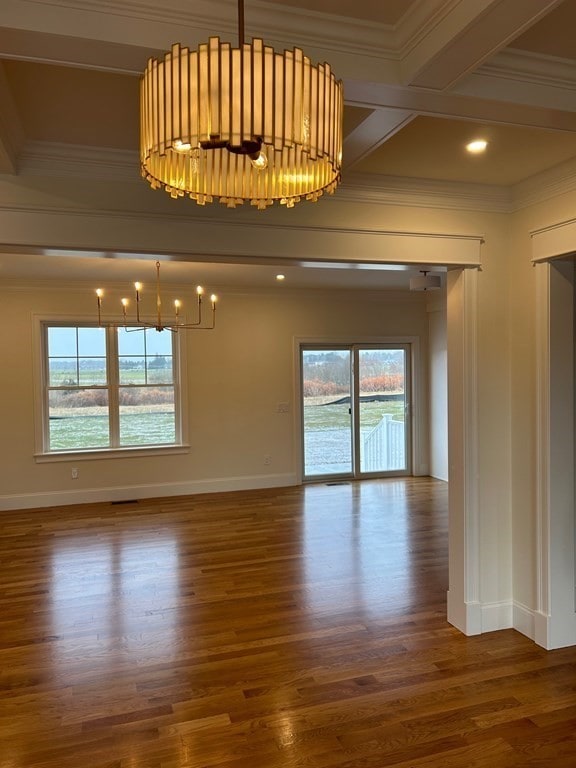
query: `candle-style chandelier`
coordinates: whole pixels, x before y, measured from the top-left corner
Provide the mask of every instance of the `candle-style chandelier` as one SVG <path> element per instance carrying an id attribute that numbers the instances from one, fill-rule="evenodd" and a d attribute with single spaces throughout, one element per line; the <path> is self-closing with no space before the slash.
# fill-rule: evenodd
<path id="1" fill-rule="evenodd" d="M 298 47 L 278 54 L 260 39 L 244 42 L 244 0 L 238 0 L 238 48 L 213 37 L 194 51 L 175 43 L 162 60 L 150 58 L 140 84 L 140 154 L 142 175 L 153 188 L 163 188 L 174 198 L 187 195 L 201 205 L 218 200 L 232 209 L 246 200 L 259 209 L 264 209 L 276 200 L 290 208 L 303 199 L 315 201 L 325 192 L 333 193 L 340 180 L 342 159 L 343 86 L 335 78 L 328 63 L 313 65 Z"/>
<path id="2" fill-rule="evenodd" d="M 164 330 L 175 332 L 182 330 L 211 330 L 215 328 L 217 296 L 213 293 L 210 297 L 211 310 L 209 320 L 203 319 L 203 302 L 204 290 L 202 286 L 196 286 L 196 318 L 191 322 L 184 322 L 181 317 L 182 302 L 176 298 L 173 303 L 173 320 L 166 320 L 162 314 L 162 304 L 160 278 L 160 262 L 156 260 L 156 283 L 154 320 L 147 320 L 141 313 L 141 306 L 143 290 L 142 282 L 134 282 L 134 293 L 135 312 L 133 318 L 129 312 L 131 301 L 127 298 L 121 298 L 122 316 L 116 319 L 102 316 L 104 291 L 100 288 L 96 288 L 98 327 L 123 327 L 127 332 L 154 329 L 160 332 Z"/>

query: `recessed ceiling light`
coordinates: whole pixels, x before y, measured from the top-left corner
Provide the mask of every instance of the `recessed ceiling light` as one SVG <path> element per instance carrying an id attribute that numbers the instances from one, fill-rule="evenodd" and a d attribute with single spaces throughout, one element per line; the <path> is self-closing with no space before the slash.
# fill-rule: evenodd
<path id="1" fill-rule="evenodd" d="M 486 150 L 488 142 L 482 139 L 478 139 L 470 142 L 466 145 L 467 152 L 474 154 L 478 154 L 482 153 Z"/>
<path id="2" fill-rule="evenodd" d="M 276 280 L 279 281 L 283 281 L 285 279 L 285 275 L 283 274 L 277 274 L 276 276 Z"/>

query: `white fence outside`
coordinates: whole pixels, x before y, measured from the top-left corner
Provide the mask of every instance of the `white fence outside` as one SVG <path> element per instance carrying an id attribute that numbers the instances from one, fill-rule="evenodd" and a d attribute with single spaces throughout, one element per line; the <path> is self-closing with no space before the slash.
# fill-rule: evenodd
<path id="1" fill-rule="evenodd" d="M 403 421 L 393 420 L 391 414 L 385 414 L 380 421 L 363 439 L 361 455 L 361 472 L 378 472 L 406 469 L 405 442 L 405 425 Z"/>

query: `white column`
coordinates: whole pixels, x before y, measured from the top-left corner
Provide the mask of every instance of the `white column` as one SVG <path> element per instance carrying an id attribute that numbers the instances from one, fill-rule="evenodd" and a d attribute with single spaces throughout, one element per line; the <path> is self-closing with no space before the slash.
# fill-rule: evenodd
<path id="1" fill-rule="evenodd" d="M 477 271 L 473 269 L 449 270 L 447 284 L 448 409 L 449 513 L 449 570 L 448 621 L 467 635 L 479 634 L 482 630 L 482 616 L 480 598 L 479 522 L 478 488 L 477 353 Z"/>

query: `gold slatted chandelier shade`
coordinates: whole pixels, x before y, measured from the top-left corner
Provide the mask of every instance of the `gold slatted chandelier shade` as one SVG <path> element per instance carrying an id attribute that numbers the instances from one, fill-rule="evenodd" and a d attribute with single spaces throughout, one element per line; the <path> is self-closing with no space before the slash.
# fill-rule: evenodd
<path id="1" fill-rule="evenodd" d="M 316 201 L 324 192 L 332 193 L 341 179 L 343 92 L 341 81 L 336 80 L 328 64 L 313 65 L 299 48 L 278 53 L 258 39 L 245 44 L 241 28 L 239 48 L 234 48 L 214 37 L 194 51 L 175 43 L 162 60 L 151 59 L 141 80 L 141 172 L 154 189 L 162 187 L 173 197 L 188 196 L 201 205 L 217 200 L 231 208 L 247 200 L 262 210 L 276 201 L 289 207 L 303 199 Z"/>

